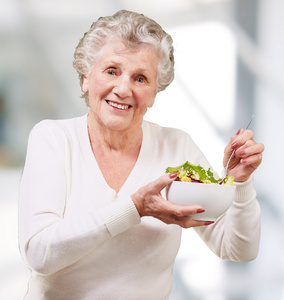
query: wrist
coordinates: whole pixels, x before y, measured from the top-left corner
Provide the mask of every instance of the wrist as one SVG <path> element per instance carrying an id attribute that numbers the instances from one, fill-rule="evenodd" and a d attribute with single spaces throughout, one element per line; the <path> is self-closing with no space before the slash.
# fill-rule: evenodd
<path id="1" fill-rule="evenodd" d="M 141 201 L 140 201 L 136 198 L 139 198 L 135 195 L 137 193 L 135 193 L 131 195 L 130 196 L 130 197 L 135 206 L 138 213 L 141 219 L 143 217 L 142 210 L 142 208 Z"/>

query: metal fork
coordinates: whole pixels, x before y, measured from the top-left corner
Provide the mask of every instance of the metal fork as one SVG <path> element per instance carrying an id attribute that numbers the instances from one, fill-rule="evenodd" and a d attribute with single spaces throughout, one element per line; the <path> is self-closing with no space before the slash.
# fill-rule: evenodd
<path id="1" fill-rule="evenodd" d="M 236 150 L 234 149 L 230 156 L 225 169 L 225 174 L 224 178 L 220 181 L 220 184 L 222 184 L 226 176 L 227 176 L 229 164 Z M 254 116 L 253 114 L 248 124 L 245 129 L 246 130 L 248 129 L 254 117 Z"/>

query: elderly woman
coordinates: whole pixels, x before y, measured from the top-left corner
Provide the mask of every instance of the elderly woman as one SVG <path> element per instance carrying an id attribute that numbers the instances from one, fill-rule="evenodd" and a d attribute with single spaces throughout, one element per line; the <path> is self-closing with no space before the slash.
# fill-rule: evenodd
<path id="1" fill-rule="evenodd" d="M 208 162 L 189 136 L 180 130 L 165 128 L 142 120 L 146 110 L 154 104 L 156 94 L 170 84 L 174 76 L 174 63 L 172 39 L 156 22 L 142 15 L 126 11 L 121 11 L 110 17 L 100 18 L 83 37 L 76 48 L 74 66 L 79 74 L 83 95 L 89 108 L 88 114 L 81 117 L 65 120 L 44 120 L 34 127 L 29 138 L 26 162 L 21 183 L 19 212 L 20 248 L 23 256 L 32 273 L 26 299 L 35 300 L 53 300 L 66 299 L 70 300 L 117 299 L 123 300 L 168 299 L 171 290 L 173 264 L 179 248 L 182 228 L 193 227 L 214 253 L 223 259 L 238 261 L 254 260 L 258 252 L 260 229 L 260 211 L 252 181 L 252 173 L 260 165 L 264 146 L 253 141 L 253 131 L 240 129 L 231 139 L 225 150 L 224 161 L 225 166 L 232 151 L 236 150 L 229 172 L 236 180 L 236 196 L 229 210 L 217 222 L 196 221 L 187 217 L 204 211 L 202 207 L 194 206 L 182 207 L 169 203 L 165 197 L 165 187 L 175 179 L 177 174 L 164 175 L 166 167 L 182 164 L 186 160 L 209 168 Z"/>

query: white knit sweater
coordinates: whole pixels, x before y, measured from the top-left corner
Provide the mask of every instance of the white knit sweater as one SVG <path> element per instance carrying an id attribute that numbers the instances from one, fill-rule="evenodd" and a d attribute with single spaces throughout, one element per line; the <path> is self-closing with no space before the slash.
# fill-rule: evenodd
<path id="1" fill-rule="evenodd" d="M 21 182 L 19 208 L 19 230 L 20 250 L 32 273 L 26 300 L 151 300 L 167 299 L 171 291 L 173 263 L 180 246 L 181 228 L 175 225 L 167 225 L 156 219 L 147 216 L 141 219 L 130 197 L 138 188 L 160 177 L 168 166 L 179 165 L 187 161 L 209 167 L 208 163 L 200 151 L 187 134 L 179 130 L 166 128 L 144 121 L 143 126 L 143 142 L 137 162 L 130 175 L 118 194 L 107 185 L 99 169 L 91 149 L 87 129 L 87 115 L 74 119 L 55 121 L 47 120 L 41 122 L 34 127 L 29 138 L 26 162 Z M 196 229 L 211 249 L 221 258 L 239 261 L 254 259 L 258 252 L 260 228 L 260 211 L 251 180 L 237 186 L 236 198 L 228 212 L 213 225 Z"/>

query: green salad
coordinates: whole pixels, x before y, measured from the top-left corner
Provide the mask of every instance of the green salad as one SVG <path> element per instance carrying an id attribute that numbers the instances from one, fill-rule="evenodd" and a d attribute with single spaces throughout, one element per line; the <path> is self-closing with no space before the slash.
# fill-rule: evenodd
<path id="1" fill-rule="evenodd" d="M 178 172 L 177 181 L 188 182 L 193 182 L 209 184 L 215 184 L 234 185 L 234 177 L 230 176 L 227 176 L 224 178 L 215 179 L 213 173 L 210 169 L 206 170 L 202 167 L 199 165 L 197 166 L 192 164 L 187 161 L 182 165 L 175 167 L 169 167 L 166 169 L 166 173 L 173 173 Z"/>

